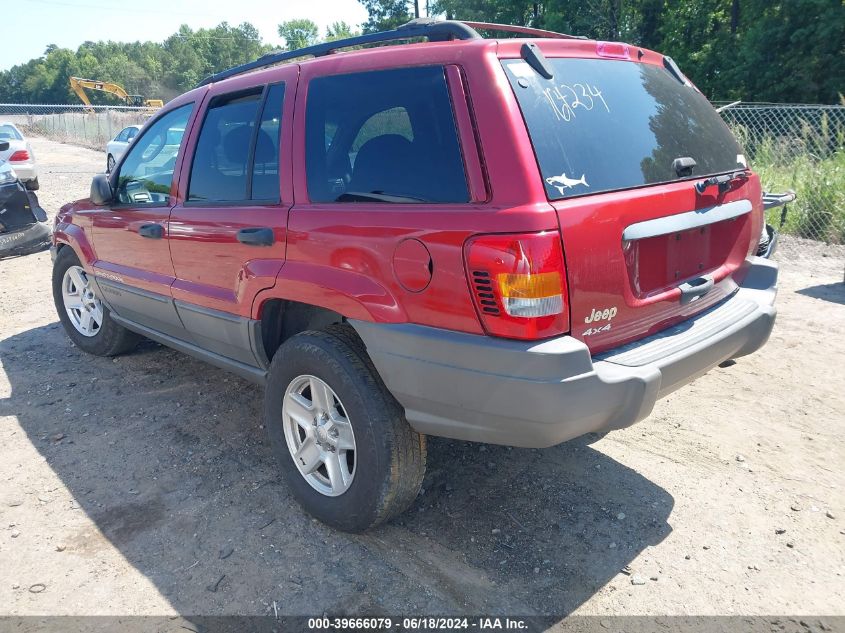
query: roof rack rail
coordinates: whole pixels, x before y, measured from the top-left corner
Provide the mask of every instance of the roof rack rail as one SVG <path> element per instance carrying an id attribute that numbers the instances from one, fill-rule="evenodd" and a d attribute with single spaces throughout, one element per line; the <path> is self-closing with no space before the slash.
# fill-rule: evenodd
<path id="1" fill-rule="evenodd" d="M 327 55 L 339 49 L 344 48 L 420 37 L 424 37 L 432 41 L 444 41 L 452 39 L 468 40 L 482 37 L 473 29 L 460 22 L 452 21 L 440 21 L 420 17 L 392 30 L 367 34 L 319 44 L 290 51 L 276 51 L 265 55 L 254 61 L 225 70 L 208 77 L 199 83 L 198 87 L 257 69 L 270 66 L 292 59 L 310 56 L 317 57 Z"/>
<path id="2" fill-rule="evenodd" d="M 474 28 L 521 33 L 541 37 L 566 38 L 580 39 L 578 37 L 527 27 L 487 23 L 450 20 L 439 20 L 428 18 L 417 18 L 391 30 L 366 34 L 306 47 L 290 51 L 277 51 L 269 53 L 253 61 L 211 75 L 202 80 L 197 87 L 222 80 L 254 70 L 271 66 L 289 60 L 309 56 L 316 57 L 325 56 L 343 48 L 415 38 L 426 38 L 430 41 L 436 41 L 480 39 L 481 35 Z"/>
<path id="3" fill-rule="evenodd" d="M 469 21 L 460 21 L 464 24 L 475 29 L 519 33 L 538 37 L 558 39 L 588 39 L 588 37 L 565 34 L 557 32 L 529 27 L 521 26 L 492 23 Z"/>

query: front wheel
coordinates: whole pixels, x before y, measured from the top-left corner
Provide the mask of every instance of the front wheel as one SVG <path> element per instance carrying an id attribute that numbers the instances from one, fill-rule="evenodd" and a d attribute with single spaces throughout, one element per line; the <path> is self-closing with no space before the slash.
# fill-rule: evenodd
<path id="1" fill-rule="evenodd" d="M 399 514 L 411 504 L 418 494 L 425 470 L 426 448 L 425 438 L 410 427 L 399 404 L 384 386 L 356 333 L 347 325 L 334 325 L 323 331 L 304 332 L 289 339 L 275 354 L 268 377 L 265 395 L 264 415 L 274 453 L 293 494 L 307 511 L 332 527 L 351 532 L 362 532 Z"/>
<path id="2" fill-rule="evenodd" d="M 76 346 L 86 352 L 100 356 L 113 356 L 130 350 L 136 346 L 141 337 L 118 324 L 112 319 L 110 311 L 96 294 L 96 289 L 89 275 L 84 269 L 73 249 L 66 245 L 59 252 L 53 267 L 52 284 L 54 300 L 58 315 L 67 334 Z"/>
<path id="3" fill-rule="evenodd" d="M 110 174 L 113 170 L 115 166 L 115 160 L 114 158 L 110 153 L 107 157 L 107 164 L 106 173 Z"/>

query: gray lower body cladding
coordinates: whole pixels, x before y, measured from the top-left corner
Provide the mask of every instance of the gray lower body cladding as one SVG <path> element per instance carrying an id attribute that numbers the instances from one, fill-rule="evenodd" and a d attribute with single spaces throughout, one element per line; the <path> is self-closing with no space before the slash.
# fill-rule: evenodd
<path id="1" fill-rule="evenodd" d="M 94 276 L 99 295 L 112 312 L 112 318 L 121 325 L 146 337 L 234 373 L 246 379 L 260 384 L 264 383 L 269 363 L 261 347 L 260 321 L 187 303 L 98 276 Z"/>
<path id="2" fill-rule="evenodd" d="M 767 340 L 774 325 L 777 265 L 765 259 L 749 258 L 747 274 L 739 290 L 728 299 L 676 327 L 594 357 L 584 343 L 568 336 L 539 342 L 520 342 L 406 324 L 384 324 L 350 321 L 365 342 L 368 352 L 386 385 L 404 407 L 409 423 L 421 433 L 458 439 L 527 447 L 548 447 L 587 433 L 624 428 L 648 416 L 657 400 L 728 359 L 746 355 L 760 348 Z"/>

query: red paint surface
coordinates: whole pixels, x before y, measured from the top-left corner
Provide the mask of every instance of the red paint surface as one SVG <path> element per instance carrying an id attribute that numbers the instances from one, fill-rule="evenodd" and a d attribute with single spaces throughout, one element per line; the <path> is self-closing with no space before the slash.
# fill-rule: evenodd
<path id="1" fill-rule="evenodd" d="M 172 192 L 172 209 L 103 209 L 81 200 L 57 219 L 56 241 L 72 245 L 88 268 L 97 267 L 119 275 L 130 284 L 190 302 L 244 316 L 260 317 L 264 301 L 277 297 L 325 307 L 352 318 L 386 322 L 408 322 L 480 334 L 484 333 L 469 287 L 463 257 L 464 244 L 475 235 L 561 231 L 569 295 L 566 300 L 573 335 L 584 339 L 596 351 L 645 336 L 707 307 L 735 289 L 737 269 L 756 241 L 762 219 L 759 181 L 755 177 L 718 199 L 695 195 L 691 182 L 586 196 L 549 204 L 520 111 L 499 60 L 518 57 L 522 40 L 478 40 L 419 44 L 359 50 L 263 70 L 192 91 L 168 104 L 167 110 L 193 100 L 197 105 L 178 158 Z M 305 135 L 304 118 L 309 81 L 319 76 L 416 65 L 443 65 L 451 94 L 472 202 L 452 205 L 311 204 L 307 195 L 304 154 Z M 200 207 L 184 205 L 190 161 L 208 94 L 226 92 L 277 81 L 287 82 L 282 127 L 281 204 L 237 207 Z M 688 241 L 696 262 L 686 261 L 683 249 L 663 248 L 658 241 L 640 244 L 626 252 L 621 243 L 622 230 L 630 224 L 742 198 L 751 200 L 755 210 L 729 227 L 714 227 L 708 242 Z M 682 270 L 677 282 L 704 272 L 714 274 L 718 286 L 705 298 L 681 307 L 673 271 Z M 534 40 L 547 56 L 596 57 L 596 42 L 574 40 Z M 239 228 L 272 227 L 277 241 L 270 247 L 242 246 L 234 237 Z M 586 337 L 584 320 L 593 310 L 617 307 L 610 330 Z M 433 261 L 433 274 L 423 290 L 408 292 L 422 285 L 420 252 L 406 254 L 408 239 L 422 245 Z M 166 224 L 169 239 L 151 240 L 138 237 L 137 226 L 152 221 Z M 662 55 L 634 48 L 641 63 L 662 64 Z"/>
<path id="2" fill-rule="evenodd" d="M 401 286 L 410 292 L 420 292 L 426 288 L 431 280 L 433 269 L 433 263 L 430 253 L 423 243 L 418 240 L 410 238 L 400 242 L 393 254 L 393 267 L 395 275 Z"/>

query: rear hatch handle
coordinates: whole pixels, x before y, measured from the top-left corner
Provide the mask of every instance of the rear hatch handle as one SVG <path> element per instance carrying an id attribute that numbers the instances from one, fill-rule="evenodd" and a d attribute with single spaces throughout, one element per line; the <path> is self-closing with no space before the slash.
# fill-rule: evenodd
<path id="1" fill-rule="evenodd" d="M 712 290 L 715 284 L 714 279 L 712 275 L 704 275 L 681 284 L 678 287 L 681 293 L 680 300 L 681 305 L 685 305 L 699 299 L 704 296 Z"/>

